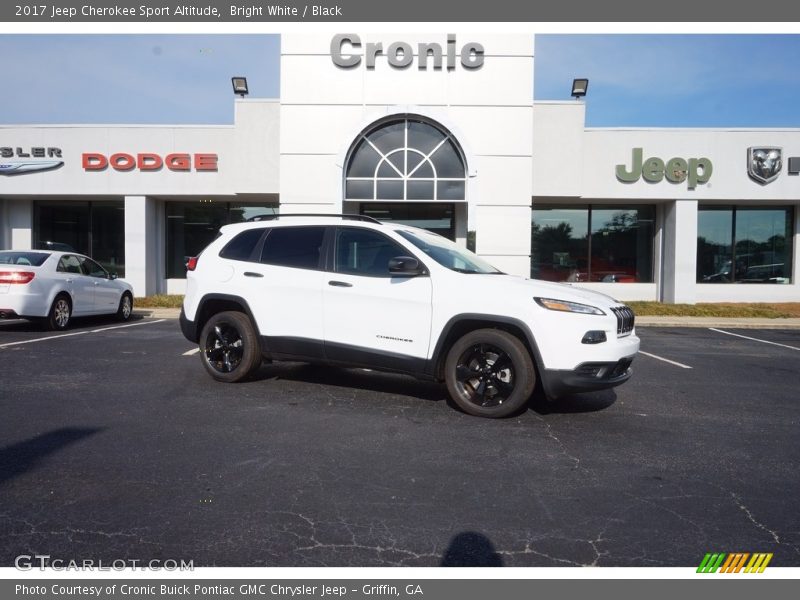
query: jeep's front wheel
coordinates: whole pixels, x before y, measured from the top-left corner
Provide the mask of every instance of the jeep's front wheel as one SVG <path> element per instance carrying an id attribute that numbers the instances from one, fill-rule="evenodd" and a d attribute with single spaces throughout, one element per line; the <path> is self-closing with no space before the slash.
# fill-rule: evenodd
<path id="1" fill-rule="evenodd" d="M 530 354 L 524 344 L 516 337 L 502 330 L 482 329 L 465 334 L 449 350 L 445 365 L 445 379 L 450 396 L 462 410 L 473 415 L 491 418 L 502 418 L 516 413 L 526 404 L 533 392 L 536 380 L 535 370 Z"/>
<path id="2" fill-rule="evenodd" d="M 211 317 L 203 328 L 200 338 L 200 353 L 203 364 L 208 373 L 216 380 L 229 383 L 241 381 L 254 373 L 261 364 L 262 358 L 260 347 L 256 333 L 248 317 L 244 313 L 233 311 L 219 312 Z"/>

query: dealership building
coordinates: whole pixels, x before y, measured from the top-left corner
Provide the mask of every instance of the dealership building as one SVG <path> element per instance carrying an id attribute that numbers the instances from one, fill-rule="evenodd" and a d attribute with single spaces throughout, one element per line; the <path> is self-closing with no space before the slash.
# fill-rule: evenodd
<path id="1" fill-rule="evenodd" d="M 524 35 L 380 34 L 281 35 L 280 99 L 236 98 L 234 124 L 221 126 L 63 125 L 0 126 L 0 249 L 67 248 L 90 255 L 132 284 L 137 296 L 185 291 L 185 260 L 201 251 L 222 225 L 267 213 L 354 213 L 426 227 L 473 249 L 494 265 L 511 274 L 572 283 L 603 291 L 619 299 L 675 302 L 800 301 L 800 129 L 720 129 L 586 128 L 584 101 L 533 102 L 533 37 Z M 564 73 L 565 86 L 578 74 Z"/>

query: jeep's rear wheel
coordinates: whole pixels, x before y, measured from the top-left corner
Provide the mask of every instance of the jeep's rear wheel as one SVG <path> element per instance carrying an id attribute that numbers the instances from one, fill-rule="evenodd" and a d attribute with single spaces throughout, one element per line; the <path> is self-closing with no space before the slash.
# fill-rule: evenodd
<path id="1" fill-rule="evenodd" d="M 526 404 L 533 392 L 536 380 L 535 370 L 530 354 L 523 343 L 509 332 L 493 329 L 481 329 L 466 334 L 455 343 L 448 353 L 445 365 L 445 379 L 451 397 L 462 410 L 473 415 L 491 418 L 501 418 L 516 413 Z"/>
<path id="2" fill-rule="evenodd" d="M 214 379 L 224 382 L 238 382 L 253 374 L 260 366 L 262 357 L 256 333 L 248 317 L 243 312 L 227 311 L 216 314 L 210 318 L 203 328 L 200 338 L 200 353 L 204 367 Z"/>

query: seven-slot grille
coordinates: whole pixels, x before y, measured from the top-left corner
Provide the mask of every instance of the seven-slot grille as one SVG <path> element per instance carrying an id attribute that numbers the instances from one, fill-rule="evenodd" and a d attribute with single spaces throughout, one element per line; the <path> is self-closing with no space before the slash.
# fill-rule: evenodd
<path id="1" fill-rule="evenodd" d="M 617 318 L 617 332 L 618 336 L 627 335 L 631 333 L 634 327 L 635 316 L 633 310 L 626 306 L 621 306 L 617 307 L 612 307 L 611 310 Z"/>

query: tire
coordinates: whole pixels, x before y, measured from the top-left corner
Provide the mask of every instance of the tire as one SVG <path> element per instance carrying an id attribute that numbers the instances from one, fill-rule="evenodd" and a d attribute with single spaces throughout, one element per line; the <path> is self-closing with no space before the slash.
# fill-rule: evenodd
<path id="1" fill-rule="evenodd" d="M 480 329 L 465 334 L 449 350 L 445 365 L 445 378 L 449 394 L 455 403 L 468 414 L 490 418 L 502 418 L 516 413 L 524 407 L 533 393 L 536 381 L 536 373 L 530 353 L 522 342 L 512 334 L 496 329 Z"/>
<path id="2" fill-rule="evenodd" d="M 122 294 L 116 316 L 117 320 L 125 322 L 131 319 L 133 308 L 133 299 L 131 294 L 127 291 Z"/>
<path id="3" fill-rule="evenodd" d="M 262 358 L 259 341 L 254 328 L 248 317 L 243 313 L 235 311 L 227 311 L 214 314 L 203 327 L 199 341 L 201 360 L 207 372 L 215 379 L 222 382 L 231 383 L 241 381 L 252 375 L 261 366 Z"/>
<path id="4" fill-rule="evenodd" d="M 62 331 L 68 328 L 71 318 L 72 306 L 70 297 L 64 293 L 60 293 L 55 298 L 49 312 L 47 317 L 44 322 L 45 328 L 49 330 Z"/>

